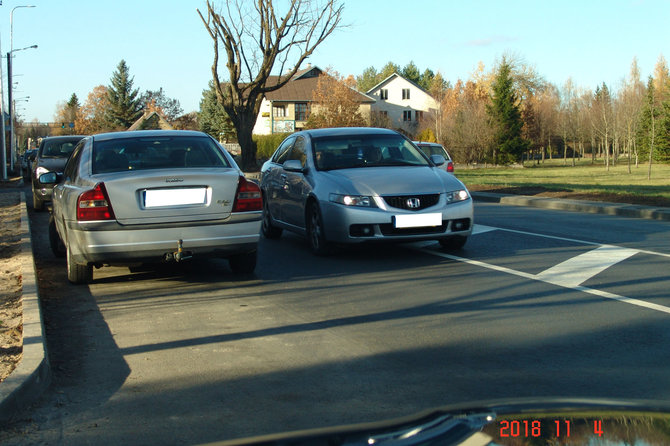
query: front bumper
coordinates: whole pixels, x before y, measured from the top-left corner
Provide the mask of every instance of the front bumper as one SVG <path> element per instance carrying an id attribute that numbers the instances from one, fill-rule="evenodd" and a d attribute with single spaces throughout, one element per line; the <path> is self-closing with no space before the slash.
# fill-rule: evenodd
<path id="1" fill-rule="evenodd" d="M 152 262 L 164 260 L 177 251 L 180 239 L 184 255 L 198 257 L 228 257 L 232 255 L 254 251 L 257 247 L 260 236 L 261 212 L 249 212 L 231 215 L 226 221 L 202 222 L 193 222 L 176 224 L 140 225 L 126 226 L 113 222 L 80 222 L 72 221 L 68 223 L 67 236 L 71 254 L 75 263 L 113 264 L 118 265 L 142 262 Z"/>
<path id="2" fill-rule="evenodd" d="M 395 208 L 363 207 L 347 206 L 329 201 L 320 203 L 327 240 L 339 243 L 357 243 L 383 241 L 409 242 L 423 240 L 432 240 L 456 236 L 468 236 L 472 233 L 473 221 L 473 203 L 471 198 L 461 202 L 447 204 L 442 197 L 435 206 L 418 211 L 408 211 Z M 394 223 L 394 216 L 407 215 L 436 214 L 442 214 L 442 225 L 411 228 L 395 228 Z"/>

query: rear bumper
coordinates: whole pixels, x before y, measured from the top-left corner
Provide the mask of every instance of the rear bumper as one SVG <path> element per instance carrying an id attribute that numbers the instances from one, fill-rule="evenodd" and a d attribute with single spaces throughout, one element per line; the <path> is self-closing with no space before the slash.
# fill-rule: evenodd
<path id="1" fill-rule="evenodd" d="M 185 224 L 124 226 L 114 222 L 69 222 L 67 231 L 68 243 L 75 263 L 124 264 L 164 260 L 168 256 L 177 252 L 180 240 L 184 255 L 199 257 L 228 257 L 232 255 L 254 251 L 257 247 L 259 238 L 261 221 L 260 212 L 232 215 L 227 221 L 203 222 Z"/>

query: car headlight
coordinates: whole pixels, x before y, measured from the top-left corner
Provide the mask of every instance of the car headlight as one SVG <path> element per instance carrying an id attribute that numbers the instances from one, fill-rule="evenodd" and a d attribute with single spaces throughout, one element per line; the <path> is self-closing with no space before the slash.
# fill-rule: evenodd
<path id="1" fill-rule="evenodd" d="M 330 194 L 329 198 L 330 201 L 348 206 L 371 207 L 373 206 L 373 201 L 371 197 L 367 196 L 348 195 L 334 194 Z"/>
<path id="2" fill-rule="evenodd" d="M 40 166 L 35 170 L 35 174 L 36 178 L 39 178 L 40 176 L 41 175 L 49 172 L 49 170 L 44 167 Z"/>
<path id="3" fill-rule="evenodd" d="M 470 198 L 469 194 L 467 190 L 463 189 L 464 190 L 459 190 L 455 191 L 447 192 L 446 196 L 448 204 L 457 202 L 464 201 Z"/>

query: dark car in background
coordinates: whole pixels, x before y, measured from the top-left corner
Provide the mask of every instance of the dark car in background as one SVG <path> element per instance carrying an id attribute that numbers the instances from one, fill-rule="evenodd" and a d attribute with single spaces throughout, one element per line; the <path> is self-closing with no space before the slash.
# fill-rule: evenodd
<path id="1" fill-rule="evenodd" d="M 24 181 L 28 182 L 31 178 L 31 167 L 32 163 L 35 159 L 38 149 L 31 149 L 26 151 L 23 155 L 21 159 L 21 163 L 22 175 Z"/>
<path id="2" fill-rule="evenodd" d="M 53 185 L 45 184 L 40 184 L 39 179 L 40 175 L 50 172 L 62 173 L 70 155 L 79 141 L 85 137 L 82 135 L 72 135 L 70 136 L 59 136 L 49 137 L 42 139 L 32 166 L 32 192 L 34 209 L 39 211 L 44 209 L 45 204 L 51 201 L 52 195 Z"/>

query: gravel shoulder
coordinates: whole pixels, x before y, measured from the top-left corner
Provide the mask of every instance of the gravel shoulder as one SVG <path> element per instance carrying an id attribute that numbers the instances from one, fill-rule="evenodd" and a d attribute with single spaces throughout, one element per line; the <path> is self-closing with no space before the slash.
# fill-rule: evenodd
<path id="1" fill-rule="evenodd" d="M 21 261 L 19 256 L 21 237 L 20 219 L 21 213 L 19 189 L 2 187 L 0 191 L 0 327 L 0 383 L 15 369 L 22 356 L 22 334 L 23 328 L 21 296 L 22 292 Z"/>

